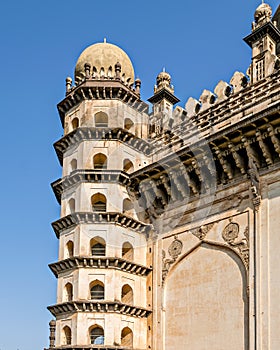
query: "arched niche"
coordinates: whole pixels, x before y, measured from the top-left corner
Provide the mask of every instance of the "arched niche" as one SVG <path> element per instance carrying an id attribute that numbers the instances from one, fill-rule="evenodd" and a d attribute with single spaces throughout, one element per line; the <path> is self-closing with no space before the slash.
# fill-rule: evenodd
<path id="1" fill-rule="evenodd" d="M 132 330 L 128 327 L 126 327 L 122 329 L 121 336 L 121 345 L 125 347 L 132 348 L 133 346 L 133 334 Z"/>
<path id="2" fill-rule="evenodd" d="M 133 204 L 129 198 L 125 198 L 123 201 L 123 213 L 126 215 L 130 216 L 134 216 L 134 208 Z"/>
<path id="3" fill-rule="evenodd" d="M 62 341 L 63 345 L 71 345 L 72 341 L 72 333 L 70 327 L 66 326 L 65 326 L 62 331 Z"/>
<path id="4" fill-rule="evenodd" d="M 97 325 L 93 325 L 89 330 L 90 344 L 101 345 L 105 344 L 104 343 L 104 329 L 101 327 Z"/>
<path id="5" fill-rule="evenodd" d="M 134 166 L 132 162 L 127 158 L 125 160 L 124 158 L 123 165 L 123 171 L 127 173 L 132 173 L 134 170 Z"/>
<path id="6" fill-rule="evenodd" d="M 95 237 L 91 239 L 90 244 L 91 255 L 96 256 L 105 256 L 106 254 L 106 243 L 104 239 L 100 237 Z"/>
<path id="7" fill-rule="evenodd" d="M 74 251 L 74 245 L 73 241 L 69 240 L 71 241 L 69 241 L 66 243 L 65 252 L 65 258 L 69 258 L 73 257 Z"/>
<path id="8" fill-rule="evenodd" d="M 64 301 L 68 301 L 68 302 L 73 300 L 73 285 L 71 283 L 67 283 L 64 288 Z"/>
<path id="9" fill-rule="evenodd" d="M 248 307 L 246 270 L 239 256 L 229 248 L 202 243 L 200 246 L 184 257 L 172 267 L 165 281 L 164 290 L 164 304 L 165 312 L 164 316 L 165 342 L 165 348 L 169 350 L 177 350 L 194 349 L 198 350 L 211 349 L 220 350 L 224 349 L 231 350 L 248 350 Z"/>
<path id="10" fill-rule="evenodd" d="M 126 284 L 122 287 L 122 291 L 121 298 L 122 303 L 126 304 L 133 305 L 134 301 L 134 297 L 133 290 L 130 286 L 131 285 Z"/>
<path id="11" fill-rule="evenodd" d="M 98 127 L 108 127 L 108 115 L 106 113 L 102 112 L 97 112 L 99 113 L 96 113 L 94 117 L 95 119 L 95 126 Z"/>
<path id="12" fill-rule="evenodd" d="M 70 163 L 70 172 L 71 172 L 77 169 L 77 160 L 76 159 L 72 159 Z"/>
<path id="13" fill-rule="evenodd" d="M 79 120 L 76 116 L 72 121 L 71 125 L 72 123 L 72 128 L 73 130 L 79 127 Z"/>
<path id="14" fill-rule="evenodd" d="M 71 212 L 71 214 L 75 212 L 75 199 L 71 198 L 68 203 L 68 210 L 70 214 Z"/>
<path id="15" fill-rule="evenodd" d="M 123 258 L 127 260 L 133 261 L 134 257 L 134 250 L 132 245 L 128 242 L 124 242 L 122 246 L 122 258 Z"/>
<path id="16" fill-rule="evenodd" d="M 100 281 L 98 280 L 96 280 L 90 283 L 90 299 L 97 300 L 103 300 L 104 298 L 105 292 L 104 288 L 104 284 Z"/>
<path id="17" fill-rule="evenodd" d="M 106 212 L 106 205 L 107 201 L 105 195 L 104 195 L 100 193 L 97 193 L 91 197 L 92 210 L 95 212 Z"/>
<path id="18" fill-rule="evenodd" d="M 124 128 L 128 130 L 131 130 L 134 125 L 133 121 L 129 118 L 125 118 L 124 121 Z"/>
<path id="19" fill-rule="evenodd" d="M 93 165 L 94 169 L 107 169 L 107 159 L 106 155 L 102 154 L 103 153 L 99 153 L 95 155 L 94 154 L 93 161 Z"/>

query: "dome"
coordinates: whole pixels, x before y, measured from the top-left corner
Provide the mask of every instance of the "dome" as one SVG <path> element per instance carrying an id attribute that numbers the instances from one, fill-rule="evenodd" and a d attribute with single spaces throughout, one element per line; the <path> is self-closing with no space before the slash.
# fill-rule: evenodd
<path id="1" fill-rule="evenodd" d="M 272 14 L 272 10 L 271 6 L 265 3 L 262 3 L 256 10 L 254 16 L 256 23 L 258 23 L 259 19 L 263 18 L 267 18 L 271 19 Z"/>
<path id="2" fill-rule="evenodd" d="M 164 71 L 163 71 L 159 73 L 156 79 L 157 83 L 157 85 L 158 85 L 163 82 L 168 82 L 170 85 L 171 79 L 171 78 L 170 74 Z"/>
<path id="3" fill-rule="evenodd" d="M 165 68 L 163 71 L 159 73 L 156 79 L 156 85 L 154 91 L 155 94 L 157 92 L 164 88 L 165 88 L 169 90 L 173 93 L 174 91 L 173 87 L 171 85 L 171 76 L 167 71 L 166 73 Z"/>
<path id="4" fill-rule="evenodd" d="M 123 81 L 131 83 L 135 82 L 134 81 L 134 71 L 133 66 L 130 59 L 126 53 L 122 49 L 115 45 L 108 43 L 107 44 L 104 39 L 104 43 L 97 43 L 90 46 L 85 49 L 81 54 L 77 61 L 75 71 L 75 80 L 78 82 L 85 77 L 85 67 L 84 67 L 86 63 L 90 65 L 91 72 L 97 77 L 107 77 L 112 78 L 115 74 L 115 65 L 117 64 L 121 66 L 121 71 L 120 75 Z"/>

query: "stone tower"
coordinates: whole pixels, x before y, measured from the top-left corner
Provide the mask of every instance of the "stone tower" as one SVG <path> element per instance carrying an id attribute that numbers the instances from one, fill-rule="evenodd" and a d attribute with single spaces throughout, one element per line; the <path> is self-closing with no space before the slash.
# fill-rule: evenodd
<path id="1" fill-rule="evenodd" d="M 134 69 L 128 56 L 118 47 L 105 42 L 90 46 L 79 56 L 75 71 L 75 86 L 70 78 L 66 78 L 66 97 L 57 105 L 65 135 L 54 145 L 63 169 L 63 177 L 51 185 L 61 206 L 61 218 L 52 224 L 59 241 L 59 259 L 49 266 L 58 280 L 56 304 L 48 308 L 56 319 L 50 322 L 50 349 L 87 350 L 105 349 L 110 350 L 206 350 L 278 350 L 280 346 L 279 330 L 280 318 L 279 288 L 280 244 L 280 185 L 280 6 L 274 16 L 269 5 L 263 3 L 256 9 L 252 31 L 244 40 L 252 50 L 252 59 L 247 73 L 235 72 L 229 82 L 219 81 L 213 91 L 204 88 L 199 99 L 190 97 L 183 108 L 174 105 L 180 100 L 175 96 L 170 74 L 164 71 L 158 74 L 153 96 L 148 100 L 152 105 L 152 111 L 148 113 L 148 105 L 140 99 L 141 81 L 134 76 Z"/>
<path id="2" fill-rule="evenodd" d="M 77 62 L 75 72 L 75 83 L 73 87 L 71 78 L 66 78 L 66 98 L 57 105 L 65 135 L 54 145 L 63 169 L 63 178 L 53 183 L 52 187 L 61 206 L 61 218 L 52 224 L 59 241 L 59 260 L 49 266 L 58 280 L 56 304 L 48 308 L 56 319 L 56 327 L 55 348 L 80 349 L 91 346 L 104 346 L 109 349 L 131 348 L 144 349 L 148 348 L 148 337 L 147 332 L 151 307 L 151 297 L 147 291 L 151 289 L 151 265 L 146 243 L 147 225 L 138 221 L 126 188 L 130 173 L 147 164 L 147 143 L 142 139 L 147 138 L 148 128 L 147 106 L 140 98 L 140 79 L 134 80 L 134 71 L 131 61 L 125 52 L 118 47 L 105 42 L 89 46 L 81 55 Z M 54 346 L 53 334 L 54 322 L 51 323 L 52 332 L 51 347 Z"/>

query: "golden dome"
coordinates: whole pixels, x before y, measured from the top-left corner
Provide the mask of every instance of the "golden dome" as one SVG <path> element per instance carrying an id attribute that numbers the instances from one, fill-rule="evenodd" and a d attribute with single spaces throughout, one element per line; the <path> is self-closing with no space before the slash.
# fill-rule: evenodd
<path id="1" fill-rule="evenodd" d="M 134 71 L 133 66 L 130 59 L 126 53 L 122 49 L 115 45 L 108 43 L 107 44 L 104 39 L 104 43 L 97 43 L 90 46 L 85 49 L 81 54 L 77 61 L 75 71 L 75 80 L 78 82 L 85 78 L 85 63 L 89 64 L 91 67 L 90 69 L 92 73 L 96 78 L 101 77 L 99 78 L 105 77 L 110 78 L 114 77 L 115 73 L 115 66 L 118 62 L 121 67 L 121 71 L 120 76 L 124 82 L 129 82 L 130 84 L 134 82 Z"/>

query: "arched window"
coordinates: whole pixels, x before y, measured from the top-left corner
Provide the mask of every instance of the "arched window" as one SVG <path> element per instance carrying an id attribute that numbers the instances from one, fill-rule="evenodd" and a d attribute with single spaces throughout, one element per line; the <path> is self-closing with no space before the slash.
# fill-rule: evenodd
<path id="1" fill-rule="evenodd" d="M 122 247 L 122 257 L 127 260 L 131 260 L 132 261 L 134 257 L 134 254 L 133 247 L 129 242 L 125 242 Z"/>
<path id="2" fill-rule="evenodd" d="M 94 169 L 107 169 L 107 158 L 104 154 L 100 153 L 96 154 L 93 158 L 93 161 Z"/>
<path id="3" fill-rule="evenodd" d="M 112 78 L 113 74 L 112 70 L 112 66 L 110 66 L 108 70 L 107 76 L 109 77 L 107 78 Z"/>
<path id="4" fill-rule="evenodd" d="M 99 193 L 97 193 L 91 197 L 92 210 L 96 212 L 106 212 L 106 198 L 103 194 Z"/>
<path id="5" fill-rule="evenodd" d="M 121 335 L 121 345 L 125 347 L 133 347 L 133 334 L 132 330 L 128 327 L 126 327 L 122 330 Z"/>
<path id="6" fill-rule="evenodd" d="M 105 240 L 99 237 L 95 237 L 90 241 L 91 253 L 94 256 L 105 256 L 106 254 L 106 245 Z"/>
<path id="7" fill-rule="evenodd" d="M 103 112 L 99 112 L 95 114 L 95 126 L 98 127 L 108 127 L 108 115 L 105 113 Z"/>
<path id="8" fill-rule="evenodd" d="M 89 335 L 90 333 L 90 342 L 91 344 L 100 345 L 104 344 L 104 331 L 102 327 L 98 326 L 93 326 L 90 330 Z"/>
<path id="9" fill-rule="evenodd" d="M 90 298 L 96 300 L 103 300 L 104 298 L 104 284 L 100 281 L 97 280 L 92 283 L 91 282 L 90 289 Z"/>
<path id="10" fill-rule="evenodd" d="M 68 241 L 66 245 L 66 258 L 69 258 L 73 257 L 74 251 L 74 245 L 72 241 Z"/>
<path id="11" fill-rule="evenodd" d="M 134 167 L 132 162 L 128 159 L 124 159 L 123 164 L 123 171 L 127 173 L 130 173 L 134 171 Z"/>
<path id="12" fill-rule="evenodd" d="M 68 203 L 69 211 L 71 214 L 75 212 L 75 200 L 72 198 L 71 198 Z"/>
<path id="13" fill-rule="evenodd" d="M 67 301 L 72 301 L 73 299 L 73 287 L 71 283 L 67 283 L 64 288 L 65 295 L 64 300 Z"/>
<path id="14" fill-rule="evenodd" d="M 72 161 L 70 163 L 70 172 L 71 172 L 77 169 L 77 160 L 76 159 L 72 159 Z"/>
<path id="15" fill-rule="evenodd" d="M 63 345 L 71 345 L 72 340 L 72 336 L 71 329 L 67 326 L 66 325 L 63 329 Z"/>
<path id="16" fill-rule="evenodd" d="M 125 118 L 124 123 L 124 128 L 128 130 L 130 130 L 133 126 L 134 125 L 133 121 L 129 118 Z"/>
<path id="17" fill-rule="evenodd" d="M 79 127 L 79 119 L 78 118 L 74 118 L 72 121 L 72 128 L 73 130 Z"/>
<path id="18" fill-rule="evenodd" d="M 126 198 L 126 199 L 123 200 L 123 213 L 129 216 L 133 216 L 134 214 L 134 208 L 132 203 L 131 200 Z"/>
<path id="19" fill-rule="evenodd" d="M 133 291 L 131 287 L 127 284 L 126 284 L 122 287 L 122 291 L 121 298 L 122 303 L 133 305 L 134 301 L 133 298 Z"/>

